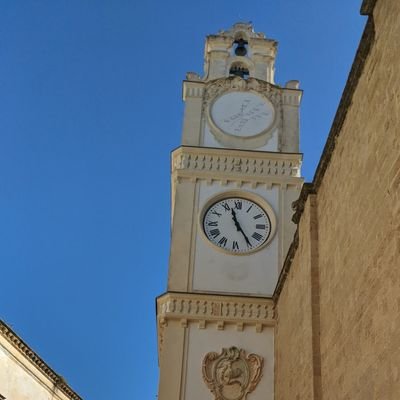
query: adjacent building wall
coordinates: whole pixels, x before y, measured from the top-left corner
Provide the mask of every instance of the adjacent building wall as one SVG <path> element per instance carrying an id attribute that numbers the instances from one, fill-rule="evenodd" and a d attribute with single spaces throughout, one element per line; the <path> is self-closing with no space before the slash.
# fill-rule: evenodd
<path id="1" fill-rule="evenodd" d="M 276 399 L 313 399 L 312 327 L 311 276 L 311 244 L 310 228 L 312 209 L 308 203 L 302 218 L 302 222 L 299 228 L 299 236 L 301 240 L 293 259 L 290 273 L 287 278 L 280 294 L 278 306 L 276 310 L 275 349 L 275 375 Z"/>
<path id="2" fill-rule="evenodd" d="M 11 400 L 82 400 L 80 396 L 76 393 L 66 384 L 65 380 L 54 371 L 30 348 L 4 322 L 0 321 L 0 399 Z"/>
<path id="3" fill-rule="evenodd" d="M 299 242 L 293 260 L 289 257 L 276 295 L 278 322 L 276 330 L 276 399 L 368 400 L 373 399 L 398 400 L 400 395 L 400 69 L 400 2 L 396 0 L 378 0 L 373 8 L 373 1 L 364 2 L 364 7 L 374 10 L 360 48 L 369 49 L 358 54 L 342 100 L 342 108 L 334 120 L 339 129 L 333 130 L 314 180 L 315 195 L 308 195 L 298 226 Z M 314 212 L 315 222 L 310 218 Z M 292 254 L 297 246 L 292 245 Z"/>

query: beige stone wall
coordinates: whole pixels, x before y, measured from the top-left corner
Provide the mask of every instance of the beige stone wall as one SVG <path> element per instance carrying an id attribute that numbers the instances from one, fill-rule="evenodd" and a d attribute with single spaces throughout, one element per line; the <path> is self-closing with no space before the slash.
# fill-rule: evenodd
<path id="1" fill-rule="evenodd" d="M 400 2 L 396 0 L 378 0 L 374 14 L 376 38 L 353 98 L 353 104 L 350 108 L 341 132 L 330 164 L 318 193 L 319 246 L 320 266 L 322 381 L 325 400 L 335 399 L 399 399 L 400 392 L 400 218 L 400 53 L 398 48 L 400 41 Z"/>
<path id="2" fill-rule="evenodd" d="M 276 400 L 299 399 L 313 399 L 313 391 L 312 344 L 311 279 L 311 259 L 310 214 L 311 210 L 308 203 L 300 227 L 300 233 L 301 240 L 291 266 L 291 270 L 280 295 L 276 310 L 276 316 L 277 320 L 275 332 L 275 380 Z"/>
<path id="3" fill-rule="evenodd" d="M 400 41 L 400 2 L 396 0 L 378 0 L 373 14 L 376 32 L 375 39 L 356 88 L 328 167 L 317 190 L 316 199 L 309 195 L 299 226 L 299 245 L 277 302 L 278 324 L 276 331 L 276 399 L 366 400 L 371 399 L 398 400 L 400 395 L 400 148 L 400 53 L 398 49 Z M 313 208 L 316 214 L 317 233 L 310 231 L 310 212 Z M 321 371 L 321 384 L 318 377 L 319 367 Z M 310 261 L 310 251 L 316 253 Z M 319 280 L 319 291 L 314 289 Z"/>

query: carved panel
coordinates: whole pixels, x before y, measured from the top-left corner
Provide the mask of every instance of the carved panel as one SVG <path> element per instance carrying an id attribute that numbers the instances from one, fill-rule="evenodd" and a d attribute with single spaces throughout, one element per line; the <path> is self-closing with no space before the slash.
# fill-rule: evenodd
<path id="1" fill-rule="evenodd" d="M 241 300 L 235 297 L 223 296 L 182 295 L 174 294 L 168 294 L 158 299 L 158 316 L 166 319 L 170 318 L 179 319 L 185 318 L 193 320 L 203 319 L 206 320 L 222 320 L 234 322 L 261 323 L 271 325 L 274 320 L 274 315 L 273 302 L 269 299 L 253 299 Z"/>
<path id="2" fill-rule="evenodd" d="M 162 351 L 164 336 L 164 330 L 168 325 L 168 321 L 173 320 L 178 321 L 182 328 L 187 328 L 189 322 L 196 322 L 198 329 L 207 329 L 208 323 L 212 323 L 213 329 L 224 330 L 227 323 L 235 325 L 238 331 L 242 331 L 245 326 L 252 326 L 258 334 L 263 331 L 263 327 L 268 326 L 273 326 L 275 322 L 274 307 L 272 299 L 252 298 L 242 298 L 234 296 L 219 296 L 195 294 L 167 293 L 157 299 L 158 341 L 160 353 Z"/>
<path id="3" fill-rule="evenodd" d="M 301 155 L 293 154 L 237 151 L 233 152 L 202 148 L 191 148 L 181 147 L 173 152 L 172 157 L 172 170 L 174 178 L 191 178 L 219 180 L 228 180 L 264 183 L 271 181 L 275 183 L 284 182 L 288 184 L 301 185 L 302 179 L 299 177 L 300 173 Z"/>
<path id="4" fill-rule="evenodd" d="M 203 85 L 200 81 L 200 83 L 195 82 L 191 81 L 193 82 L 184 82 L 183 91 L 183 97 L 186 102 L 187 97 L 188 98 L 200 98 L 203 96 L 204 90 Z"/>
<path id="5" fill-rule="evenodd" d="M 221 353 L 211 352 L 206 355 L 203 361 L 202 368 L 203 377 L 204 381 L 213 394 L 216 400 L 245 400 L 248 394 L 254 390 L 262 377 L 263 359 L 260 355 L 252 354 L 246 355 L 245 351 L 236 347 L 223 348 Z"/>

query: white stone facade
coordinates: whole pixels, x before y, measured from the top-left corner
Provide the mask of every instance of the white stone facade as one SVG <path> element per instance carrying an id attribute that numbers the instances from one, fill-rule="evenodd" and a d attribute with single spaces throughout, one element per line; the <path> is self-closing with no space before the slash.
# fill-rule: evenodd
<path id="1" fill-rule="evenodd" d="M 0 400 L 83 400 L 66 383 L 63 378 L 54 371 L 30 348 L 4 323 L 0 321 Z"/>
<path id="2" fill-rule="evenodd" d="M 204 78 L 190 72 L 183 86 L 185 109 L 181 147 L 173 151 L 171 171 L 172 191 L 171 248 L 169 265 L 168 292 L 157 300 L 157 310 L 160 380 L 158 400 L 204 400 L 245 400 L 248 394 L 253 399 L 273 400 L 274 396 L 274 332 L 275 320 L 272 297 L 296 227 L 292 220 L 292 203 L 297 199 L 303 183 L 300 172 L 302 156 L 299 152 L 299 107 L 302 95 L 297 81 L 290 81 L 283 88 L 274 84 L 274 66 L 277 43 L 254 31 L 250 24 L 238 23 L 229 30 L 208 36 L 206 41 Z M 237 211 L 226 206 L 228 201 L 235 208 L 239 200 Z M 264 224 L 253 222 L 262 216 Z M 268 225 L 265 235 L 258 233 Z M 258 213 L 249 212 L 254 205 Z M 206 225 L 205 215 L 211 216 Z M 241 199 L 247 204 L 245 212 Z"/>

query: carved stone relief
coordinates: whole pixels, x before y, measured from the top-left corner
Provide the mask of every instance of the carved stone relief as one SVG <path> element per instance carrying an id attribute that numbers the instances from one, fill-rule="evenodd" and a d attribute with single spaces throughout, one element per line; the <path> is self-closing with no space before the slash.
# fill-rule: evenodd
<path id="1" fill-rule="evenodd" d="M 211 81 L 207 84 L 203 100 L 203 110 L 205 110 L 210 101 L 214 100 L 218 95 L 230 90 L 242 91 L 253 90 L 263 94 L 269 98 L 276 107 L 280 106 L 281 98 L 281 93 L 280 89 L 269 83 L 255 78 L 250 78 L 246 80 L 235 75 L 234 77 L 222 78 Z"/>
<path id="2" fill-rule="evenodd" d="M 253 78 L 246 79 L 236 76 L 229 76 L 231 77 L 212 80 L 205 85 L 203 97 L 202 110 L 211 132 L 219 143 L 228 148 L 255 149 L 262 147 L 272 138 L 275 132 L 280 132 L 282 125 L 282 89 L 268 82 Z M 222 96 L 230 92 L 251 92 L 265 97 L 267 101 L 272 103 L 275 115 L 273 123 L 268 126 L 265 131 L 259 133 L 253 136 L 245 136 L 228 134 L 222 130 L 216 125 L 211 116 L 211 111 L 215 102 Z"/>
<path id="3" fill-rule="evenodd" d="M 203 361 L 202 368 L 203 378 L 206 384 L 215 397 L 215 400 L 245 400 L 248 394 L 252 392 L 256 387 L 261 379 L 263 366 L 263 357 L 252 353 L 247 355 L 245 351 L 236 347 L 229 348 L 223 348 L 220 354 L 213 352 L 207 353 Z"/>

